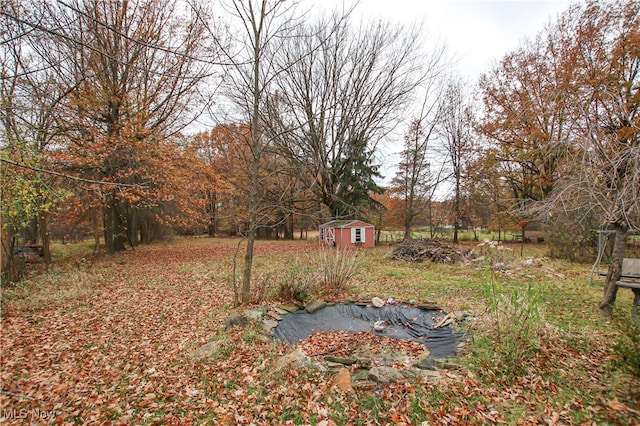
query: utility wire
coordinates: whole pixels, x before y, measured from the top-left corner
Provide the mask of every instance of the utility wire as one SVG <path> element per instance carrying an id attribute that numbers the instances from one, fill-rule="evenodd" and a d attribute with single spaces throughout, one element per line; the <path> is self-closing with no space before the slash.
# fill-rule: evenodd
<path id="1" fill-rule="evenodd" d="M 86 183 L 96 184 L 101 185 L 111 185 L 121 187 L 131 187 L 140 189 L 144 189 L 148 187 L 146 184 L 131 184 L 115 182 L 105 181 L 100 181 L 84 178 L 50 170 L 32 166 L 27 165 L 3 158 L 0 158 L 0 162 L 6 163 L 13 166 L 30 170 L 42 173 L 48 174 Z"/>

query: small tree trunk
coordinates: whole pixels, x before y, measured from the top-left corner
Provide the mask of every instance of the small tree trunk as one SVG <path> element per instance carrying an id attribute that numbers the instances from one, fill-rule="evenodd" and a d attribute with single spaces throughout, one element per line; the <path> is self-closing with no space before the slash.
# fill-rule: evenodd
<path id="1" fill-rule="evenodd" d="M 38 228 L 42 245 L 43 251 L 43 259 L 45 264 L 48 265 L 52 263 L 51 253 L 50 246 L 50 234 L 48 228 L 48 213 L 42 212 L 38 219 L 39 223 Z"/>
<path id="2" fill-rule="evenodd" d="M 115 199 L 114 206 L 114 228 L 115 232 L 114 237 L 114 249 L 118 252 L 125 251 L 125 244 L 127 233 L 126 219 L 123 215 L 122 211 L 125 207 L 119 199 Z"/>
<path id="3" fill-rule="evenodd" d="M 103 222 L 105 249 L 106 253 L 110 255 L 115 253 L 114 238 L 114 209 L 113 204 L 111 200 L 112 195 L 109 195 L 107 200 L 103 207 Z"/>
<path id="4" fill-rule="evenodd" d="M 248 232 L 247 239 L 247 245 L 245 253 L 243 276 L 242 291 L 242 303 L 247 305 L 250 301 L 250 290 L 252 270 L 252 265 L 254 252 L 254 248 L 255 238 L 256 232 L 254 228 L 250 228 Z"/>
<path id="5" fill-rule="evenodd" d="M 92 223 L 94 242 L 94 247 L 93 252 L 94 256 L 101 255 L 100 234 L 101 234 L 100 229 L 100 212 L 98 207 L 94 207 L 92 217 Z"/>
<path id="6" fill-rule="evenodd" d="M 599 306 L 601 313 L 608 316 L 612 314 L 617 294 L 617 287 L 615 283 L 619 280 L 621 273 L 622 265 L 627 239 L 627 227 L 622 224 L 614 224 L 615 237 L 611 260 L 608 272 L 605 280 L 604 289 L 604 295 L 603 300 Z"/>
<path id="7" fill-rule="evenodd" d="M 134 207 L 129 209 L 127 223 L 128 221 L 128 225 L 126 229 L 127 234 L 127 238 L 129 242 L 131 247 L 134 248 L 139 244 L 139 210 Z"/>

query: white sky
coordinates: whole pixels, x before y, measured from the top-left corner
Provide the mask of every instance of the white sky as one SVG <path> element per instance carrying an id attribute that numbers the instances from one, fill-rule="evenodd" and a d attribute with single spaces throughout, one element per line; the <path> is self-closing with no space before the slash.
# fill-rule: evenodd
<path id="1" fill-rule="evenodd" d="M 473 81 L 479 77 L 480 73 L 488 71 L 491 65 L 506 53 L 518 47 L 523 38 L 533 38 L 550 20 L 555 20 L 558 14 L 564 11 L 575 1 L 563 0 L 360 0 L 354 12 L 365 19 L 372 18 L 380 18 L 409 24 L 423 20 L 429 36 L 438 38 L 448 46 L 450 51 L 458 60 L 457 64 L 459 73 Z M 347 6 L 355 4 L 358 0 L 302 0 L 303 4 L 311 5 L 315 8 L 331 9 L 336 6 Z"/>

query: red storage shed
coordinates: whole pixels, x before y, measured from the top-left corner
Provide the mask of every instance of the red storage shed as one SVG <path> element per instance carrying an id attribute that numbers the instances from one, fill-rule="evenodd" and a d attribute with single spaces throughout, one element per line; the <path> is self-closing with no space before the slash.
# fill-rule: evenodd
<path id="1" fill-rule="evenodd" d="M 375 245 L 375 227 L 365 222 L 357 220 L 334 220 L 320 225 L 319 229 L 320 233 L 320 241 L 328 245 L 343 248 L 373 248 Z"/>

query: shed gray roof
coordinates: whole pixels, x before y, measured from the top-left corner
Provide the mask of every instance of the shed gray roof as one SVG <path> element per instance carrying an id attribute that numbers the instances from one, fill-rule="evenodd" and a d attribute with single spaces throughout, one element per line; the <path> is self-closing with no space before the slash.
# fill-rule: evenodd
<path id="1" fill-rule="evenodd" d="M 320 225 L 320 228 L 324 228 L 328 227 L 335 228 L 343 228 L 347 227 L 352 224 L 358 222 L 365 224 L 368 227 L 374 227 L 374 226 L 370 224 L 360 220 L 333 220 L 331 221 L 330 221 Z"/>

